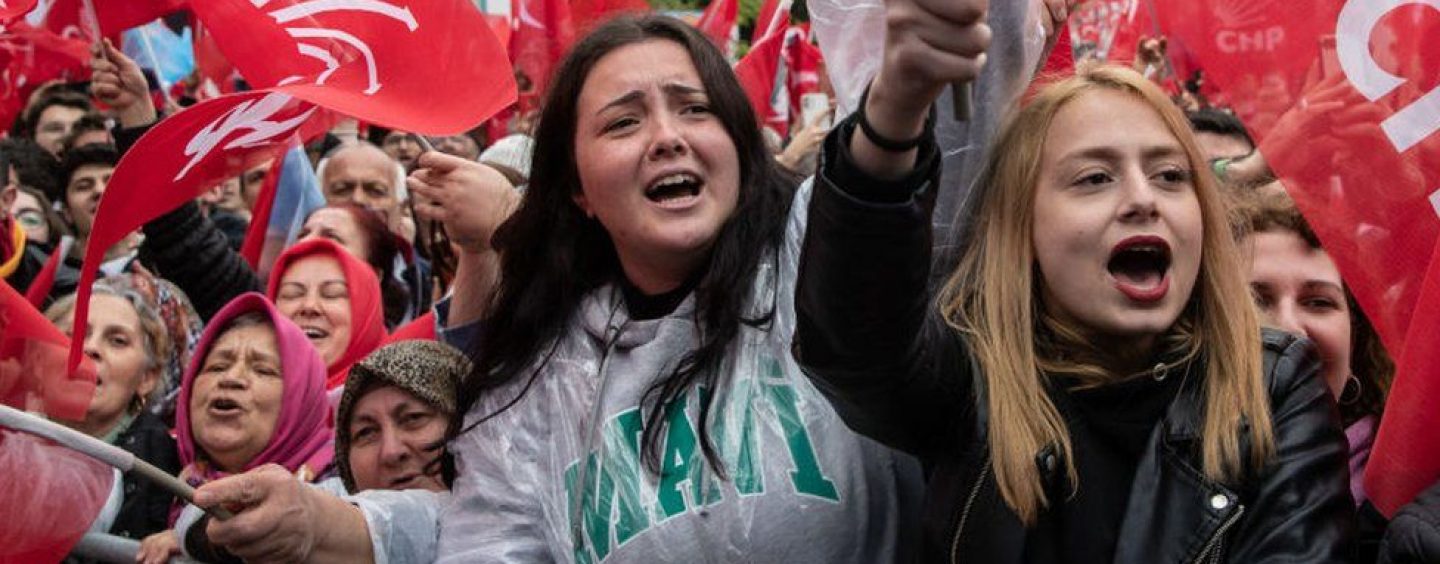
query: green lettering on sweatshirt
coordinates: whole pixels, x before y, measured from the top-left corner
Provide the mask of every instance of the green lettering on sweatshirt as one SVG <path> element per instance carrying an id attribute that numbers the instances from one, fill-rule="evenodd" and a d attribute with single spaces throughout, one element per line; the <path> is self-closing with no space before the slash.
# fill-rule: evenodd
<path id="1" fill-rule="evenodd" d="M 838 502 L 839 496 L 833 482 L 826 477 L 819 465 L 813 442 L 800 414 L 796 392 L 784 379 L 779 360 L 765 356 L 764 361 L 768 377 L 765 381 L 764 386 L 778 417 L 794 467 L 791 473 L 792 482 L 797 492 Z"/>

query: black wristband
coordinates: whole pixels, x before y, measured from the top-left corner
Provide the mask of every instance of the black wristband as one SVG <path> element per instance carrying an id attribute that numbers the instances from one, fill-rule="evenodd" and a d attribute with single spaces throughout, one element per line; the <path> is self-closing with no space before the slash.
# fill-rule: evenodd
<path id="1" fill-rule="evenodd" d="M 933 134 L 936 115 L 934 105 L 930 106 L 928 114 L 920 135 L 912 139 L 899 141 L 888 138 L 877 132 L 870 123 L 865 112 L 870 87 L 868 84 L 859 102 L 856 112 L 858 125 L 870 142 L 883 150 L 891 152 L 905 152 L 915 149 L 927 138 Z"/>

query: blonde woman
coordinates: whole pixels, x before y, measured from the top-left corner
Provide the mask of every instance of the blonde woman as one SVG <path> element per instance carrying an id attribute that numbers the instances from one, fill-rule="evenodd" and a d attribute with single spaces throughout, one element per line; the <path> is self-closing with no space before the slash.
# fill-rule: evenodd
<path id="1" fill-rule="evenodd" d="M 1348 560 L 1353 516 L 1346 476 L 1346 445 L 1307 341 L 1261 330 L 1220 196 L 1184 118 L 1159 89 L 1129 68 L 1093 67 L 1037 91 L 1002 129 L 977 186 L 965 253 L 938 297 L 927 292 L 931 252 L 930 215 L 938 182 L 939 157 L 926 109 L 948 82 L 973 74 L 988 36 L 982 2 L 890 0 L 884 62 L 858 112 L 838 126 L 827 142 L 812 201 L 797 296 L 796 357 L 853 429 L 920 457 L 929 470 L 923 561 L 1014 562 L 1322 562 Z"/>

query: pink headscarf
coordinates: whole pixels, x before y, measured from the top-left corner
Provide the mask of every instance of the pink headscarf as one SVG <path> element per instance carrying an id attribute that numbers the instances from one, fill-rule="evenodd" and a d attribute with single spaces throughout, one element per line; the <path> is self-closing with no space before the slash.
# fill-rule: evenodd
<path id="1" fill-rule="evenodd" d="M 269 319 L 276 333 L 284 388 L 278 420 L 269 442 L 263 450 L 245 465 L 245 471 L 269 463 L 276 463 L 308 481 L 326 473 L 333 464 L 333 432 L 325 390 L 326 368 L 322 359 L 298 326 L 282 315 L 264 296 L 253 292 L 240 295 L 225 306 L 211 319 L 192 357 L 189 369 L 184 375 L 176 405 L 176 433 L 180 461 L 183 466 L 181 477 L 193 485 L 198 485 L 227 475 L 201 458 L 190 427 L 189 405 L 195 378 L 223 327 L 236 317 L 251 312 L 260 312 Z"/>

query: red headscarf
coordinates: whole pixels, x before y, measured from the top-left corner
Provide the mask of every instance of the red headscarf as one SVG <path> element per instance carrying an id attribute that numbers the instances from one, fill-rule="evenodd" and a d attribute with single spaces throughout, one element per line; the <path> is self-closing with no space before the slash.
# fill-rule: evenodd
<path id="1" fill-rule="evenodd" d="M 351 319 L 350 340 L 341 357 L 329 365 L 327 370 L 326 389 L 332 390 L 342 387 L 350 367 L 381 345 L 386 336 L 381 289 L 377 276 L 371 266 L 355 257 L 335 242 L 325 239 L 314 239 L 294 245 L 279 256 L 271 270 L 267 288 L 267 295 L 272 301 L 276 300 L 282 279 L 290 266 L 302 259 L 317 255 L 327 256 L 335 259 L 339 264 L 345 277 L 350 301 Z"/>
<path id="2" fill-rule="evenodd" d="M 176 421 L 177 449 L 183 468 L 181 476 L 194 486 L 222 477 L 226 474 L 200 458 L 190 425 L 190 402 L 195 378 L 204 364 L 207 354 L 230 320 L 250 312 L 261 312 L 270 320 L 275 331 L 284 383 L 280 413 L 270 440 L 263 450 L 246 464 L 245 471 L 267 463 L 276 463 L 310 481 L 324 473 L 333 463 L 333 435 L 323 381 L 323 361 L 299 327 L 279 313 L 271 302 L 252 291 L 237 297 L 220 310 L 209 322 L 182 381 L 176 404 Z"/>

